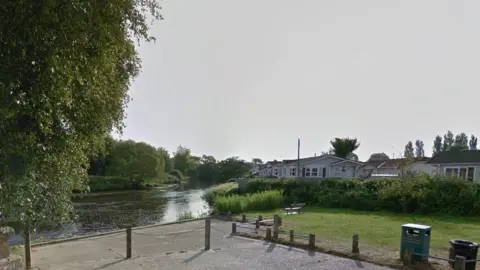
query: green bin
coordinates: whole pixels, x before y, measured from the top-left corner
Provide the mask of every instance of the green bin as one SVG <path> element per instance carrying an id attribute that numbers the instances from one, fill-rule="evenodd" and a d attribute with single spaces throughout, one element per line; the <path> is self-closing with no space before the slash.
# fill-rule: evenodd
<path id="1" fill-rule="evenodd" d="M 403 224 L 402 227 L 401 241 L 401 245 L 400 249 L 402 253 L 409 249 L 413 250 L 415 260 L 420 261 L 428 261 L 430 243 L 431 233 L 431 226 L 416 224 Z"/>

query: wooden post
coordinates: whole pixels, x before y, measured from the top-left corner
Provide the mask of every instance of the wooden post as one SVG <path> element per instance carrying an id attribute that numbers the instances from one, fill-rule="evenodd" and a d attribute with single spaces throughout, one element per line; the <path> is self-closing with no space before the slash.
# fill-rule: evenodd
<path id="1" fill-rule="evenodd" d="M 272 236 L 272 233 L 271 228 L 267 228 L 266 231 L 266 238 L 267 240 L 271 240 Z"/>
<path id="2" fill-rule="evenodd" d="M 235 234 L 237 231 L 237 226 L 235 225 L 237 225 L 234 221 L 232 224 L 232 234 Z"/>
<path id="3" fill-rule="evenodd" d="M 294 242 L 294 230 L 290 230 L 290 242 Z"/>
<path id="4" fill-rule="evenodd" d="M 31 260 L 31 244 L 30 231 L 30 227 L 27 225 L 24 232 L 24 238 L 25 264 L 25 269 L 31 269 L 32 265 Z"/>
<path id="5" fill-rule="evenodd" d="M 274 219 L 273 232 L 273 239 L 277 240 L 279 235 L 279 227 L 280 219 L 278 215 L 274 215 Z"/>
<path id="6" fill-rule="evenodd" d="M 413 249 L 406 249 L 404 253 L 403 254 L 403 262 L 404 266 L 410 266 L 412 264 L 413 260 Z"/>
<path id="7" fill-rule="evenodd" d="M 210 250 L 210 242 L 211 224 L 211 220 L 210 218 L 206 218 L 205 221 L 205 250 Z"/>
<path id="8" fill-rule="evenodd" d="M 455 258 L 454 265 L 454 270 L 465 270 L 466 266 L 466 258 L 462 256 L 458 256 L 458 254 Z"/>
<path id="9" fill-rule="evenodd" d="M 309 248 L 314 249 L 315 247 L 315 234 L 310 234 L 309 237 L 309 245 L 308 243 Z"/>
<path id="10" fill-rule="evenodd" d="M 242 214 L 242 223 L 246 222 L 246 214 Z"/>
<path id="11" fill-rule="evenodd" d="M 260 227 L 260 221 L 258 218 L 255 223 L 256 230 L 257 229 L 261 228 Z"/>
<path id="12" fill-rule="evenodd" d="M 359 253 L 359 237 L 356 233 L 354 236 L 353 234 L 352 241 L 352 253 L 357 254 Z"/>
<path id="13" fill-rule="evenodd" d="M 133 227 L 129 226 L 126 229 L 126 258 L 129 259 L 132 257 L 132 228 Z"/>
<path id="14" fill-rule="evenodd" d="M 264 220 L 263 219 L 263 218 L 260 214 L 258 217 L 259 222 L 260 221 Z"/>

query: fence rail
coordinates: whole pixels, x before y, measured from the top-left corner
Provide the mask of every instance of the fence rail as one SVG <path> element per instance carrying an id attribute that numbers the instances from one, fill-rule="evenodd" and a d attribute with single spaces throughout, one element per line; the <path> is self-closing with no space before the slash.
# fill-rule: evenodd
<path id="1" fill-rule="evenodd" d="M 270 240 L 278 240 L 279 235 L 286 236 L 289 241 L 293 243 L 297 239 L 308 240 L 308 247 L 312 249 L 316 248 L 316 243 L 322 242 L 321 240 L 317 240 L 315 234 L 306 234 L 296 233 L 295 230 L 289 230 L 288 233 L 280 232 L 279 228 L 282 221 L 277 215 L 272 218 L 274 221 L 273 226 L 264 226 L 265 239 Z M 447 262 L 453 265 L 453 270 L 465 270 L 468 263 L 480 262 L 480 259 L 467 259 L 463 256 L 456 255 L 454 259 L 441 257 L 427 254 L 414 253 L 412 249 L 409 249 L 399 255 L 404 266 L 409 266 L 415 263 L 416 261 L 414 256 L 419 256 L 431 258 L 433 259 Z M 258 222 L 265 219 L 261 216 L 255 217 L 247 217 L 246 215 L 242 215 L 241 223 L 236 222 L 232 223 L 232 234 L 237 233 L 237 228 L 252 230 L 258 234 L 261 229 Z M 360 254 L 359 239 L 359 234 L 352 235 L 352 245 L 351 254 L 356 255 Z M 255 226 L 250 222 L 255 219 Z"/>

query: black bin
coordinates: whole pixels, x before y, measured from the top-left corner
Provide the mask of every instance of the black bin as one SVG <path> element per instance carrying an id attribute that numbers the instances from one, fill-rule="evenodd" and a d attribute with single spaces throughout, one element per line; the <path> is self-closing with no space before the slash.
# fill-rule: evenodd
<path id="1" fill-rule="evenodd" d="M 478 250 L 479 246 L 477 243 L 469 241 L 463 240 L 450 240 L 450 248 L 449 259 L 454 260 L 457 255 L 462 256 L 466 258 L 466 260 L 475 260 L 477 259 Z M 465 270 L 475 270 L 476 265 L 476 261 L 472 262 L 467 262 L 466 265 Z M 453 267 L 454 262 L 449 262 L 452 267 Z"/>

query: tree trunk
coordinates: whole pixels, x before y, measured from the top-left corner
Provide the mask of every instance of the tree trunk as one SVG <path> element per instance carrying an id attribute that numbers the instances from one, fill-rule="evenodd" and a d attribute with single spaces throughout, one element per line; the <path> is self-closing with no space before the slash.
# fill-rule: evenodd
<path id="1" fill-rule="evenodd" d="M 25 268 L 27 269 L 31 269 L 32 264 L 31 263 L 31 249 L 30 232 L 31 230 L 30 225 L 27 225 L 24 232 L 24 239 L 25 257 Z"/>

